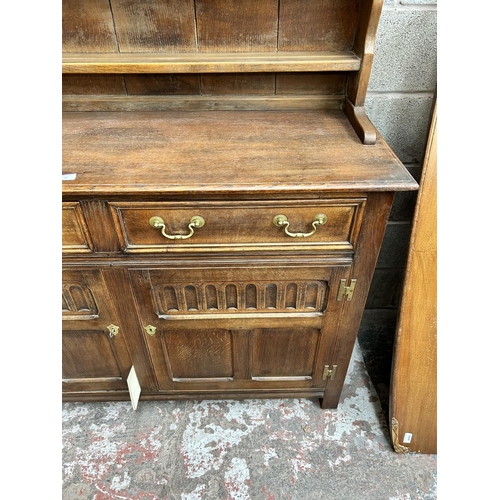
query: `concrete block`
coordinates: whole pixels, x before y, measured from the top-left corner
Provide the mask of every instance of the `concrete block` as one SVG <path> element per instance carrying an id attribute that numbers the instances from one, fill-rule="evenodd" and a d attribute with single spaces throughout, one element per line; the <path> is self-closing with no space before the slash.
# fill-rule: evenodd
<path id="1" fill-rule="evenodd" d="M 384 9 L 381 16 L 377 34 L 373 65 L 368 91 L 389 91 L 393 92 L 406 91 L 434 91 L 436 87 L 437 75 L 437 12 L 433 10 L 406 10 Z"/>
<path id="2" fill-rule="evenodd" d="M 418 163 L 422 161 L 425 150 L 433 101 L 433 95 L 379 95 L 367 96 L 365 108 L 368 116 L 402 162 L 407 163 Z"/>

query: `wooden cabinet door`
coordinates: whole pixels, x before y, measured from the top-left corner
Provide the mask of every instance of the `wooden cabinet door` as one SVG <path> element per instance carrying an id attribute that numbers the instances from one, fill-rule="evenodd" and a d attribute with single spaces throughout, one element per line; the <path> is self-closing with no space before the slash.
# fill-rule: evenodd
<path id="1" fill-rule="evenodd" d="M 112 391 L 128 391 L 126 378 L 132 365 L 123 332 L 120 328 L 120 321 L 115 314 L 100 270 L 63 270 L 62 295 L 62 366 L 63 392 Z"/>
<path id="2" fill-rule="evenodd" d="M 331 362 L 341 308 L 341 303 L 336 300 L 336 293 L 330 291 L 330 282 L 346 277 L 350 266 L 340 266 L 333 269 L 327 267 L 294 269 L 290 268 L 165 269 L 131 270 L 130 274 L 139 313 L 146 335 L 151 358 L 161 391 L 198 391 L 205 396 L 208 392 L 227 391 L 286 391 L 311 394 L 324 391 L 327 382 L 323 378 L 324 367 Z"/>

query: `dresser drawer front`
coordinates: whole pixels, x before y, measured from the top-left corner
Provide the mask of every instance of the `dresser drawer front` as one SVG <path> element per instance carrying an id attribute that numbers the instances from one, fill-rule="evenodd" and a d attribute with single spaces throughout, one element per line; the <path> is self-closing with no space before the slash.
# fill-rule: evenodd
<path id="1" fill-rule="evenodd" d="M 269 203 L 258 202 L 209 203 L 205 202 L 178 204 L 165 202 L 123 203 L 110 203 L 114 218 L 124 251 L 137 253 L 158 252 L 228 252 L 263 251 L 314 251 L 352 250 L 355 246 L 366 198 L 334 199 L 336 200 L 275 202 Z M 202 217 L 204 224 L 199 227 L 189 227 L 193 217 Z M 284 215 L 289 223 L 278 226 L 274 222 L 277 215 Z M 162 226 L 152 227 L 150 220 L 155 217 L 162 221 Z M 319 214 L 326 217 L 324 224 L 313 223 Z M 167 236 L 190 236 L 184 239 L 171 239 Z"/>
<path id="2" fill-rule="evenodd" d="M 93 248 L 89 231 L 82 212 L 79 202 L 62 202 L 62 250 L 64 254 L 79 253 L 87 253 L 92 252 Z"/>

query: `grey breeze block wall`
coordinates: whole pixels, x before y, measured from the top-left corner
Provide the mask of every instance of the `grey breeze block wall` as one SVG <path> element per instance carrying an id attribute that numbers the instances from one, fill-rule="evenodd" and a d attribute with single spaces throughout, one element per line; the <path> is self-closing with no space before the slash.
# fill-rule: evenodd
<path id="1" fill-rule="evenodd" d="M 437 82 L 437 0 L 385 0 L 377 34 L 373 66 L 367 94 L 366 109 L 368 116 L 414 177 L 419 180 Z M 360 342 L 370 334 L 371 342 L 385 343 L 389 352 L 385 362 L 390 364 L 397 312 L 401 295 L 416 193 L 417 192 L 397 194 L 372 283 L 360 332 Z M 370 354 L 365 348 L 365 359 Z M 366 359 L 367 365 L 374 360 Z M 376 349 L 371 354 L 375 357 Z"/>

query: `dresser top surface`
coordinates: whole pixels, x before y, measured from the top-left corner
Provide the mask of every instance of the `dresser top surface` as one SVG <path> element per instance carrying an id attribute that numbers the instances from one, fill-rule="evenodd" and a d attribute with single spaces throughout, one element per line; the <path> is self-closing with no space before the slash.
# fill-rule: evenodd
<path id="1" fill-rule="evenodd" d="M 367 146 L 361 143 L 343 111 L 203 111 L 62 113 L 63 173 L 72 180 L 63 180 L 63 195 L 119 195 L 248 193 L 310 193 L 318 191 L 396 191 L 418 189 L 417 184 L 382 138 L 378 137 L 376 144 Z"/>

